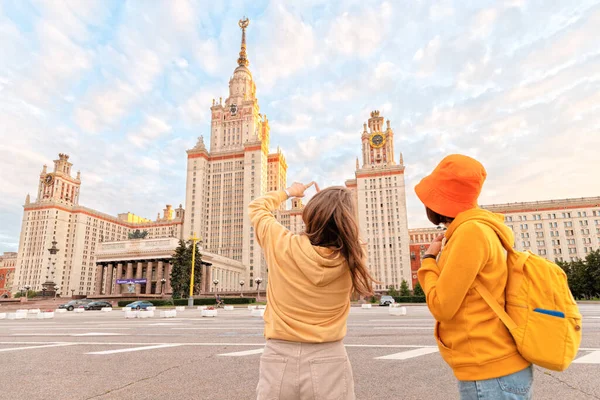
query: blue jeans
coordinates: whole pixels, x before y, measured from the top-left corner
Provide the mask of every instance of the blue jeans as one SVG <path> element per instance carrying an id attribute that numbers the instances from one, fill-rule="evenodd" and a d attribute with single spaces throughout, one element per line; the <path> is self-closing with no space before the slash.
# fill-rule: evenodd
<path id="1" fill-rule="evenodd" d="M 528 400 L 532 398 L 533 370 L 531 366 L 523 370 L 512 374 L 497 378 L 477 381 L 459 381 L 460 399 L 465 400 Z"/>

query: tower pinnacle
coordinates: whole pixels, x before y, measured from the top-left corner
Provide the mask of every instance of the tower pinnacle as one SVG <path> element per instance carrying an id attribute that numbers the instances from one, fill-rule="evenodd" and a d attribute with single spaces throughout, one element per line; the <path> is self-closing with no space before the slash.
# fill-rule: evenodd
<path id="1" fill-rule="evenodd" d="M 239 54 L 238 63 L 239 66 L 243 66 L 247 67 L 249 64 L 249 62 L 247 58 L 246 49 L 246 35 L 245 31 L 249 24 L 249 19 L 245 17 L 244 18 L 240 20 L 238 24 L 242 31 L 242 36 L 241 49 Z"/>

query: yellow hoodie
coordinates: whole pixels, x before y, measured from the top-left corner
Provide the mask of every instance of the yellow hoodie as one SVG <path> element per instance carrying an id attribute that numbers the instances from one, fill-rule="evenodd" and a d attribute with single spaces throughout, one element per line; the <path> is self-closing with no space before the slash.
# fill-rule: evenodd
<path id="1" fill-rule="evenodd" d="M 313 246 L 305 235 L 294 235 L 276 220 L 272 213 L 288 198 L 284 191 L 275 191 L 267 194 L 252 201 L 249 206 L 249 215 L 257 241 L 263 249 L 268 268 L 267 305 L 264 317 L 265 323 L 265 338 L 301 342 L 319 343 L 335 341 L 343 339 L 346 333 L 346 323 L 350 308 L 350 297 L 352 286 L 351 274 L 345 258 L 338 253 L 325 248 Z"/>
<path id="2" fill-rule="evenodd" d="M 513 233 L 504 223 L 504 216 L 476 208 L 460 213 L 450 225 L 445 235 L 446 241 L 437 261 L 429 258 L 424 260 L 418 274 L 419 281 L 425 292 L 428 306 L 436 321 L 435 335 L 441 355 L 450 366 L 459 380 L 482 380 L 500 377 L 519 371 L 530 365 L 518 352 L 513 339 L 506 327 L 478 293 L 472 287 L 477 277 L 502 306 L 505 301 L 505 291 L 508 275 L 505 251 L 498 236 L 502 236 L 509 243 L 514 243 Z"/>

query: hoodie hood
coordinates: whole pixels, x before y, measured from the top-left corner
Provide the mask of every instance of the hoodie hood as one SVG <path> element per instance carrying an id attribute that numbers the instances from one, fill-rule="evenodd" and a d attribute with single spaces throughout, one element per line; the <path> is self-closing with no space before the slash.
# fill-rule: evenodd
<path id="1" fill-rule="evenodd" d="M 293 238 L 299 241 L 299 246 L 292 247 L 293 251 L 293 258 L 298 265 L 302 265 L 302 272 L 311 283 L 317 286 L 322 286 L 327 285 L 349 271 L 348 265 L 346 260 L 341 253 L 332 250 L 328 248 L 313 246 L 306 235 L 298 235 Z"/>
<path id="2" fill-rule="evenodd" d="M 445 234 L 446 240 L 449 240 L 458 227 L 464 223 L 470 221 L 476 221 L 488 226 L 494 230 L 500 239 L 504 248 L 508 250 L 514 248 L 514 235 L 512 231 L 504 222 L 504 215 L 495 213 L 479 208 L 475 208 L 459 213 L 449 227 Z"/>

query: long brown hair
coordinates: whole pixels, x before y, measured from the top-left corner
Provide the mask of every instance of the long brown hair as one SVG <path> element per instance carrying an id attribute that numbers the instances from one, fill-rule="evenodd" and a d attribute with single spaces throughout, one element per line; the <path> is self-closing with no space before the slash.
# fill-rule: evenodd
<path id="1" fill-rule="evenodd" d="M 315 195 L 304 208 L 302 217 L 305 224 L 305 233 L 308 237 L 312 245 L 329 248 L 342 254 L 348 263 L 351 273 L 354 290 L 361 295 L 367 296 L 373 293 L 372 284 L 374 280 L 366 266 L 364 250 L 360 238 L 358 225 L 356 219 L 355 204 L 350 191 L 344 187 L 337 186 L 324 189 Z"/>

